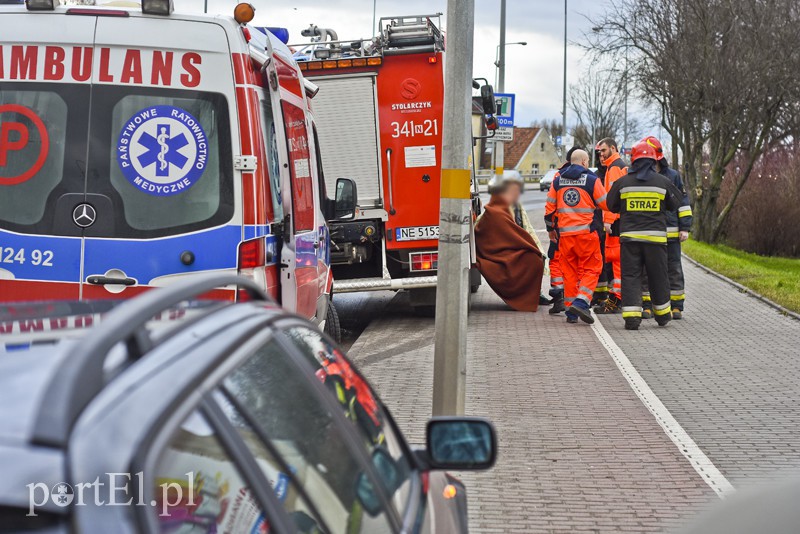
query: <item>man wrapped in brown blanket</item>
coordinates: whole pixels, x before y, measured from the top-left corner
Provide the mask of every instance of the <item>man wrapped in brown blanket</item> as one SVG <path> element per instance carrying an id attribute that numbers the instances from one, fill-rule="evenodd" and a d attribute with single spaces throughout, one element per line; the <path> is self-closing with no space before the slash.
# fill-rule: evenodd
<path id="1" fill-rule="evenodd" d="M 489 285 L 509 306 L 518 311 L 538 311 L 544 264 L 544 257 L 531 236 L 526 230 L 515 222 L 507 191 L 510 184 L 506 183 L 494 190 L 490 201 L 486 206 L 475 227 L 476 247 L 479 270 Z"/>

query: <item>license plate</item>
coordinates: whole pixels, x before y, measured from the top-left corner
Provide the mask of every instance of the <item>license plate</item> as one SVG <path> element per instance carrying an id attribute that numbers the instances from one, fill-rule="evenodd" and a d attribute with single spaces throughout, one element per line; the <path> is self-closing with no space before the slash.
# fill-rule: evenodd
<path id="1" fill-rule="evenodd" d="M 417 227 L 412 227 L 398 228 L 395 230 L 396 234 L 396 241 L 429 240 L 439 239 L 439 226 L 419 226 Z"/>

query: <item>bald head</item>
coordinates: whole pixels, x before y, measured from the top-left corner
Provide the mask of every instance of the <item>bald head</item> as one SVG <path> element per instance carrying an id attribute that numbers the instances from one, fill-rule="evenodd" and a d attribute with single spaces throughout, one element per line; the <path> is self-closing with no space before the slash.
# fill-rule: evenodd
<path id="1" fill-rule="evenodd" d="M 584 150 L 581 149 L 574 151 L 570 159 L 570 163 L 580 165 L 584 167 L 588 167 L 589 161 L 589 154 Z"/>

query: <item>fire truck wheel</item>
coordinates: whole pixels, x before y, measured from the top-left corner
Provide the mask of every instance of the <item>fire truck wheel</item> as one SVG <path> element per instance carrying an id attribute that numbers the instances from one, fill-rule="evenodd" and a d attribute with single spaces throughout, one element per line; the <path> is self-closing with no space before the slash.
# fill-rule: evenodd
<path id="1" fill-rule="evenodd" d="M 326 334 L 332 338 L 337 344 L 341 343 L 341 327 L 338 313 L 332 299 L 329 299 L 324 330 Z"/>

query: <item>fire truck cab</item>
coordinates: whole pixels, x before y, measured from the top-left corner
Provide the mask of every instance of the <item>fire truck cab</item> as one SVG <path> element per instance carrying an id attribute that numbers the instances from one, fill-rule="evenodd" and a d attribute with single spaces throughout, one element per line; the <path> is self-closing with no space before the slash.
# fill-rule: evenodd
<path id="1" fill-rule="evenodd" d="M 439 15 L 380 18 L 380 35 L 371 39 L 341 40 L 335 31 L 311 25 L 302 35 L 312 38 L 310 43 L 291 45 L 304 75 L 320 88 L 311 107 L 319 127 L 319 145 L 325 168 L 327 187 L 333 187 L 338 177 L 351 178 L 357 187 L 357 207 L 354 214 L 328 220 L 331 233 L 331 257 L 334 274 L 334 293 L 405 289 L 411 291 L 412 304 L 427 308 L 434 304 L 437 273 L 444 86 L 443 72 L 444 38 L 438 27 Z M 471 283 L 476 290 L 481 278 L 473 268 Z"/>
<path id="2" fill-rule="evenodd" d="M 58 0 L 32 0 L 21 6 L 0 6 L 0 192 L 0 300 L 6 302 L 40 300 L 119 299 L 205 271 L 238 273 L 255 279 L 286 308 L 323 324 L 336 337 L 339 324 L 330 300 L 332 279 L 327 218 L 355 212 L 345 195 L 354 188 L 348 180 L 338 181 L 339 201 L 327 199 L 310 100 L 317 90 L 303 75 L 285 43 L 288 32 L 251 26 L 252 6 L 240 3 L 232 17 L 173 14 L 171 0 L 143 0 L 142 7 L 58 6 Z M 234 288 L 219 288 L 216 297 L 235 299 Z"/>

